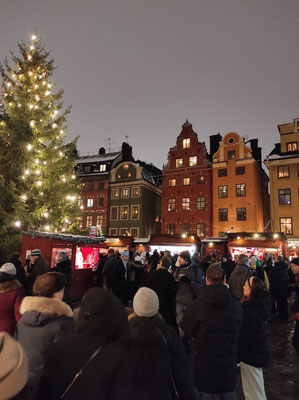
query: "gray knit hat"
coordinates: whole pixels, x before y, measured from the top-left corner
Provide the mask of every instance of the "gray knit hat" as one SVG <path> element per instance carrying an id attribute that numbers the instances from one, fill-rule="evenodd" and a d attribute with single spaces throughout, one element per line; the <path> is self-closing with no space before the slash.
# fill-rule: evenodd
<path id="1" fill-rule="evenodd" d="M 0 332 L 0 400 L 6 400 L 13 397 L 22 390 L 26 383 L 28 378 L 28 359 L 20 343 L 15 340 L 6 332 Z"/>
<path id="2" fill-rule="evenodd" d="M 0 269 L 0 272 L 4 272 L 4 273 L 12 275 L 16 275 L 16 268 L 14 264 L 12 263 L 6 263 L 2 265 Z"/>
<path id="3" fill-rule="evenodd" d="M 141 287 L 137 292 L 133 300 L 133 304 L 134 312 L 135 312 L 137 316 L 144 317 L 151 317 L 155 316 L 158 312 L 159 308 L 159 299 L 157 295 L 153 290 L 146 287 Z"/>
<path id="4" fill-rule="evenodd" d="M 36 249 L 32 250 L 32 251 L 30 255 L 31 256 L 38 256 L 42 255 L 41 250 L 37 249 Z"/>

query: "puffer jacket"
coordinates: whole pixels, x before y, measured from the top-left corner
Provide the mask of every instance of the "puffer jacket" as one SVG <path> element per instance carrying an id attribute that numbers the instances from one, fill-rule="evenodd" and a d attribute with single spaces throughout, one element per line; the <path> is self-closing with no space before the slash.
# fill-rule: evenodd
<path id="1" fill-rule="evenodd" d="M 73 322 L 73 313 L 71 309 L 68 305 L 56 298 L 37 297 L 25 297 L 21 304 L 20 310 L 22 317 L 17 325 L 15 337 L 22 345 L 28 357 L 29 363 L 29 378 L 25 390 L 29 395 L 27 393 L 25 398 L 35 399 L 39 399 L 39 390 L 41 389 L 45 366 L 46 362 L 50 355 L 56 341 L 65 335 L 74 331 Z"/>

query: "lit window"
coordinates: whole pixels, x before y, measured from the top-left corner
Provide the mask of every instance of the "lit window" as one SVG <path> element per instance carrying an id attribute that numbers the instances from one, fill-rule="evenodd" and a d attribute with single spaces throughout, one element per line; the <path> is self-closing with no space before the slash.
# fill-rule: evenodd
<path id="1" fill-rule="evenodd" d="M 189 157 L 189 166 L 196 166 L 197 164 L 197 156 L 193 156 Z"/>
<path id="2" fill-rule="evenodd" d="M 117 232 L 118 232 L 117 228 L 110 228 L 109 233 L 110 236 L 117 236 Z"/>
<path id="3" fill-rule="evenodd" d="M 131 206 L 131 219 L 134 220 L 138 220 L 139 218 L 139 207 L 138 205 L 135 205 Z"/>
<path id="4" fill-rule="evenodd" d="M 119 197 L 119 189 L 113 189 L 112 192 L 112 199 L 118 199 Z"/>
<path id="5" fill-rule="evenodd" d="M 279 189 L 278 192 L 278 196 L 279 204 L 282 205 L 287 205 L 291 204 L 291 189 L 289 188 L 285 189 Z"/>
<path id="6" fill-rule="evenodd" d="M 81 206 L 83 206 L 84 202 L 83 198 L 79 198 L 78 200 L 78 204 L 79 208 Z"/>
<path id="7" fill-rule="evenodd" d="M 97 215 L 96 220 L 96 226 L 98 227 L 102 227 L 103 225 L 104 220 L 104 216 L 102 215 Z"/>
<path id="8" fill-rule="evenodd" d="M 169 179 L 169 186 L 176 186 L 176 179 Z"/>
<path id="9" fill-rule="evenodd" d="M 286 143 L 286 146 L 287 152 L 296 151 L 298 150 L 298 143 L 296 142 L 289 142 L 291 143 Z"/>
<path id="10" fill-rule="evenodd" d="M 218 187 L 218 198 L 227 198 L 228 196 L 228 187 L 227 185 L 223 185 Z"/>
<path id="11" fill-rule="evenodd" d="M 183 158 L 178 158 L 180 159 L 176 159 L 176 168 L 180 168 L 183 167 L 184 163 L 183 162 Z"/>
<path id="12" fill-rule="evenodd" d="M 175 211 L 176 207 L 176 200 L 174 199 L 168 199 L 168 203 L 167 210 L 170 211 Z"/>
<path id="13" fill-rule="evenodd" d="M 92 216 L 87 216 L 86 219 L 86 227 L 92 226 L 93 218 Z"/>
<path id="14" fill-rule="evenodd" d="M 247 219 L 247 215 L 246 208 L 238 208 L 236 209 L 237 217 L 237 221 L 246 221 Z"/>
<path id="15" fill-rule="evenodd" d="M 293 235 L 293 229 L 292 218 L 290 217 L 282 217 L 284 218 L 280 218 L 280 232 L 281 232 L 288 235 Z"/>
<path id="16" fill-rule="evenodd" d="M 87 201 L 87 207 L 93 207 L 93 198 L 88 198 Z"/>
<path id="17" fill-rule="evenodd" d="M 205 210 L 206 208 L 206 201 L 205 197 L 197 197 L 196 202 L 196 206 L 197 210 Z"/>
<path id="18" fill-rule="evenodd" d="M 132 188 L 132 197 L 139 197 L 140 195 L 140 188 L 138 187 L 134 187 L 136 188 Z"/>
<path id="19" fill-rule="evenodd" d="M 277 168 L 278 178 L 286 178 L 290 177 L 289 168 L 289 166 L 278 166 Z"/>
<path id="20" fill-rule="evenodd" d="M 199 223 L 197 224 L 196 225 L 196 232 L 197 236 L 201 237 L 205 237 L 206 235 L 206 224 L 204 223 Z"/>
<path id="21" fill-rule="evenodd" d="M 228 221 L 228 209 L 226 208 L 223 208 L 219 209 L 219 221 Z"/>
<path id="22" fill-rule="evenodd" d="M 186 177 L 184 178 L 183 179 L 183 185 L 190 185 L 190 177 Z"/>
<path id="23" fill-rule="evenodd" d="M 129 167 L 129 165 L 128 164 L 124 164 L 123 167 L 123 169 L 127 170 Z"/>
<path id="24" fill-rule="evenodd" d="M 183 148 L 189 148 L 190 146 L 190 138 L 186 138 L 188 139 L 183 139 Z"/>
<path id="25" fill-rule="evenodd" d="M 182 210 L 190 210 L 190 198 L 182 198 Z"/>
<path id="26" fill-rule="evenodd" d="M 100 167 L 100 172 L 105 172 L 106 170 L 106 164 L 101 164 Z"/>
<path id="27" fill-rule="evenodd" d="M 246 195 L 246 184 L 237 184 L 236 187 L 236 197 L 245 197 Z"/>
<path id="28" fill-rule="evenodd" d="M 121 206 L 120 209 L 120 219 L 123 220 L 127 220 L 128 218 L 129 210 L 128 206 Z"/>
<path id="29" fill-rule="evenodd" d="M 129 196 L 129 190 L 128 188 L 124 188 L 122 189 L 121 190 L 121 198 L 128 198 Z"/>
<path id="30" fill-rule="evenodd" d="M 196 182 L 197 184 L 201 184 L 205 183 L 205 176 L 203 175 L 198 175 L 200 176 L 196 176 Z"/>

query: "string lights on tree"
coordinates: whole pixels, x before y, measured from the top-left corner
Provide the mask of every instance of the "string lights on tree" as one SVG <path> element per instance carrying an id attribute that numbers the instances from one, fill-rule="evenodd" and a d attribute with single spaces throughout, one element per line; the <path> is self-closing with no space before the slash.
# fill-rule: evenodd
<path id="1" fill-rule="evenodd" d="M 52 81 L 54 69 L 54 62 L 35 33 L 29 41 L 19 43 L 19 55 L 12 54 L 11 65 L 7 59 L 1 67 L 2 83 L 0 118 L 0 176 L 3 176 L 4 184 L 14 189 L 16 195 L 13 207 L 14 211 L 11 224 L 17 228 L 64 231 L 70 227 L 82 213 L 76 201 L 80 192 L 80 185 L 75 171 L 76 141 L 65 143 L 66 131 L 66 117 L 71 109 L 63 107 L 62 98 L 63 90 L 56 90 Z"/>

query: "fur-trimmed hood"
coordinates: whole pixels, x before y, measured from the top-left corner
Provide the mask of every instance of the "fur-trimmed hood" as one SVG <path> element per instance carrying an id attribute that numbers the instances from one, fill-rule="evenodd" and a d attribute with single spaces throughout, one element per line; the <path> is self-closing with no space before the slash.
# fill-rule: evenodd
<path id="1" fill-rule="evenodd" d="M 67 304 L 60 300 L 55 298 L 50 298 L 38 296 L 29 296 L 24 298 L 21 304 L 20 309 L 20 314 L 24 314 L 27 312 L 33 311 L 37 312 L 41 314 L 45 314 L 53 316 L 62 316 L 73 317 L 73 313 L 71 309 Z"/>
<path id="2" fill-rule="evenodd" d="M 3 282 L 0 282 L 0 293 L 4 293 L 11 290 L 14 290 L 21 286 L 18 280 L 14 279 L 16 280 L 11 280 Z"/>

